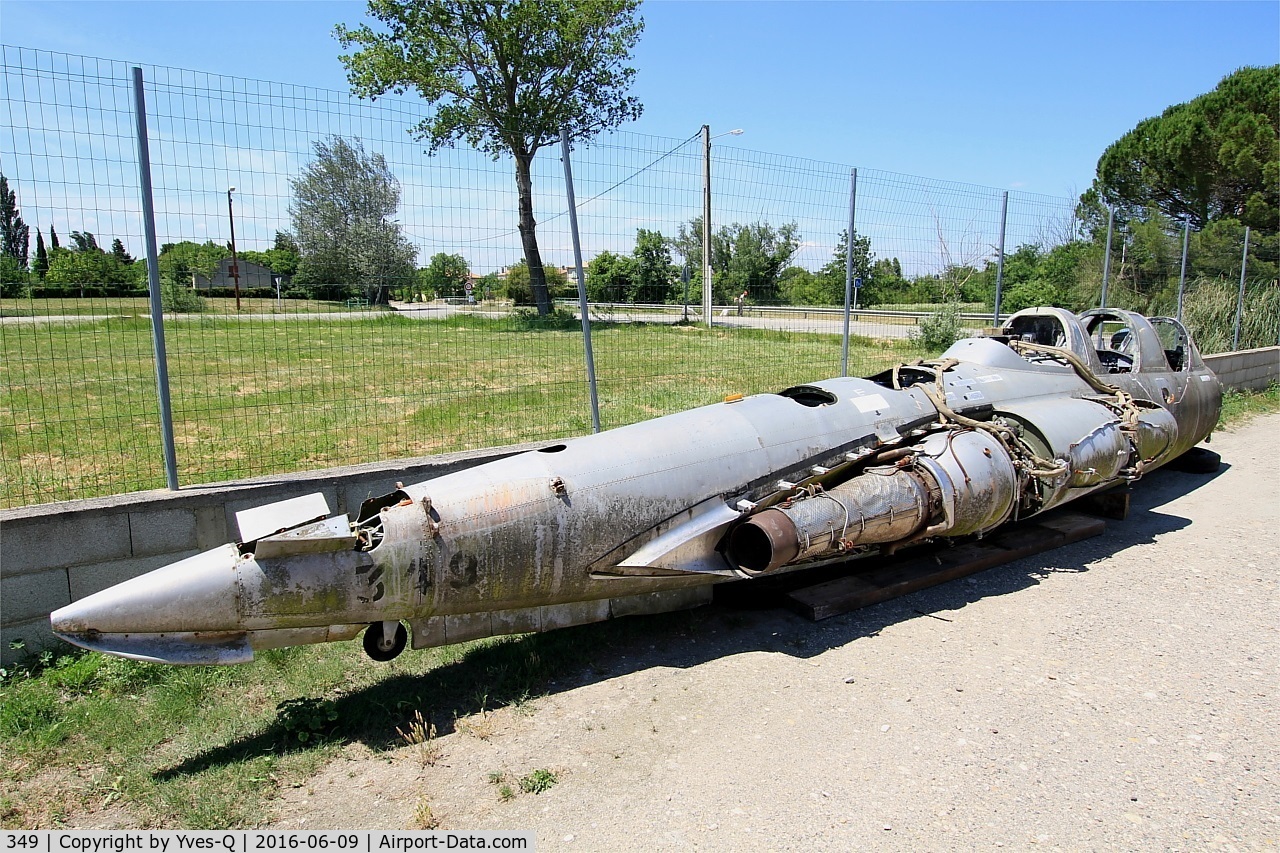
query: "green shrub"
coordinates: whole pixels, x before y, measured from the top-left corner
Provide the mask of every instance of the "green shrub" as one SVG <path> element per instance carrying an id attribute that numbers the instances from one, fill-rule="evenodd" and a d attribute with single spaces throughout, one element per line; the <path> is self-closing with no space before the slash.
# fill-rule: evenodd
<path id="1" fill-rule="evenodd" d="M 568 331 L 581 330 L 581 322 L 575 314 L 567 310 L 556 308 L 546 315 L 539 315 L 536 310 L 528 309 L 517 309 L 512 314 L 513 321 L 517 328 L 524 331 L 551 330 Z"/>
<path id="2" fill-rule="evenodd" d="M 548 769 L 538 769 L 519 779 L 519 785 L 521 790 L 526 793 L 539 794 L 549 789 L 558 782 L 558 775 Z"/>
<path id="3" fill-rule="evenodd" d="M 162 303 L 164 311 L 172 313 L 202 313 L 206 307 L 205 299 L 193 289 L 179 284 L 172 280 L 165 280 L 162 284 L 161 289 Z"/>
<path id="4" fill-rule="evenodd" d="M 296 698 L 283 701 L 277 705 L 278 719 L 291 738 L 301 743 L 323 738 L 332 732 L 338 720 L 338 712 L 331 701 L 317 698 Z"/>
<path id="5" fill-rule="evenodd" d="M 944 306 L 930 315 L 920 318 L 917 327 L 910 332 L 911 339 L 918 347 L 931 352 L 944 350 L 961 338 L 964 332 L 961 320 L 960 304 L 953 303 Z"/>

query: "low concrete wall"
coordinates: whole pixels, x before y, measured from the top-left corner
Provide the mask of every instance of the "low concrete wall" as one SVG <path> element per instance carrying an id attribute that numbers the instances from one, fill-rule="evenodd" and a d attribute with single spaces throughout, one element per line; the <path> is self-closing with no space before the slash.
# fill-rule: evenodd
<path id="1" fill-rule="evenodd" d="M 7 664 L 31 652 L 60 644 L 49 629 L 48 615 L 57 608 L 135 576 L 238 538 L 234 513 L 255 506 L 317 492 L 324 494 L 332 513 L 354 513 L 365 499 L 393 492 L 397 482 L 419 482 L 547 444 L 543 442 L 414 459 L 183 488 L 178 493 L 161 490 L 0 510 L 0 660 Z M 23 650 L 10 649 L 12 641 L 22 640 Z"/>
<path id="2" fill-rule="evenodd" d="M 1261 391 L 1274 383 L 1280 382 L 1280 345 L 1231 353 L 1209 355 L 1204 357 L 1205 362 L 1218 376 L 1224 387 L 1239 390 Z"/>
<path id="3" fill-rule="evenodd" d="M 393 491 L 396 482 L 417 482 L 524 451 L 541 444 L 527 444 L 470 452 L 185 488 L 178 492 L 156 491 L 43 505 L 0 511 L 0 659 L 7 663 L 24 654 L 9 648 L 11 641 L 22 640 L 27 651 L 53 647 L 58 642 L 49 629 L 47 615 L 65 604 L 140 574 L 236 539 L 236 511 L 315 492 L 323 492 L 333 513 L 353 513 L 365 499 Z M 1259 390 L 1280 379 L 1280 346 L 1234 353 L 1208 356 L 1204 359 L 1228 387 Z"/>

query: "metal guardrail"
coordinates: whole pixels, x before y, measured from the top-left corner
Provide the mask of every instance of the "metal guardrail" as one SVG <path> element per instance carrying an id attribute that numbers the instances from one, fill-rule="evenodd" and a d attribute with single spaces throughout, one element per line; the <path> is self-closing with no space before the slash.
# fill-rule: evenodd
<path id="1" fill-rule="evenodd" d="M 771 316 L 782 317 L 843 319 L 843 307 L 803 306 L 775 306 L 745 305 L 740 316 L 767 317 Z M 587 307 L 594 311 L 640 311 L 679 314 L 684 315 L 686 308 L 683 304 L 656 303 L 652 304 L 630 303 L 590 302 Z M 916 320 L 934 315 L 933 311 L 905 311 L 870 308 L 858 308 L 853 312 L 857 317 L 908 318 Z M 961 320 L 979 322 L 993 319 L 993 312 L 963 312 L 959 315 Z M 712 305 L 713 316 L 739 316 L 737 305 Z M 578 305 L 577 300 L 559 299 L 557 305 L 575 309 Z M 687 309 L 689 317 L 701 317 L 701 306 L 690 305 Z"/>

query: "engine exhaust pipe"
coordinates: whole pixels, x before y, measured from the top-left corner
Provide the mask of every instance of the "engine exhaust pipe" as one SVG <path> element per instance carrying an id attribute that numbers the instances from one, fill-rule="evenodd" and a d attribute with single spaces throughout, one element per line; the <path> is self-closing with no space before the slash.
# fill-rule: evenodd
<path id="1" fill-rule="evenodd" d="M 766 509 L 739 526 L 731 536 L 727 555 L 738 567 L 751 574 L 765 574 L 794 562 L 828 552 L 847 550 L 853 546 L 896 541 L 907 538 L 926 525 L 931 512 L 930 488 L 919 475 L 903 469 L 874 467 L 844 484 L 794 502 L 791 506 Z"/>
<path id="2" fill-rule="evenodd" d="M 869 468 L 840 486 L 792 499 L 789 503 L 765 509 L 738 526 L 730 536 L 726 552 L 733 564 L 749 574 L 766 574 L 799 561 L 842 553 L 860 545 L 903 543 L 919 538 L 919 534 L 956 536 L 982 532 L 1003 522 L 1012 510 L 1017 488 L 1017 473 L 1007 452 L 992 435 L 962 429 L 935 433 L 907 451 L 896 465 Z"/>

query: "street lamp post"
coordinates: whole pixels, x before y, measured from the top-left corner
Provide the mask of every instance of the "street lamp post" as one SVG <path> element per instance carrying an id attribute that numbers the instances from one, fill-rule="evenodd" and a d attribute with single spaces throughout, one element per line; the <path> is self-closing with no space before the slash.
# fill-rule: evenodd
<path id="1" fill-rule="evenodd" d="M 703 176 L 704 180 L 703 219 L 703 308 L 705 325 L 709 327 L 713 326 L 712 307 L 711 227 L 711 140 L 726 135 L 742 135 L 744 129 L 736 129 L 711 137 L 709 125 L 702 126 L 704 162 Z"/>
<path id="2" fill-rule="evenodd" d="M 233 279 L 237 311 L 241 310 L 238 263 L 235 238 L 232 195 L 237 188 L 231 185 L 227 192 L 229 221 L 231 238 L 230 243 L 232 255 L 232 264 L 230 268 L 230 272 Z"/>

